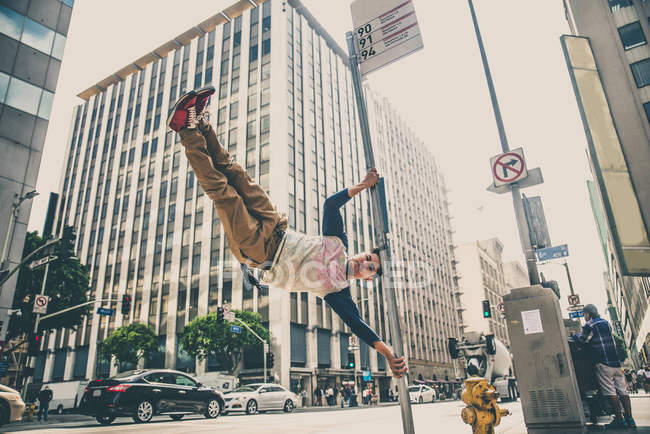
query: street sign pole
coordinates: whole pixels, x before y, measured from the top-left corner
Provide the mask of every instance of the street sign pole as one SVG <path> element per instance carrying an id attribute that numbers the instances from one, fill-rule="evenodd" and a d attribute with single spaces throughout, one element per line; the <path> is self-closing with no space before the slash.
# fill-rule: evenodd
<path id="1" fill-rule="evenodd" d="M 529 279 L 531 285 L 539 284 L 540 281 L 535 254 L 531 246 L 529 229 L 523 207 L 523 203 L 520 192 L 520 187 L 516 182 L 511 185 L 511 191 L 520 240 L 525 257 L 528 271 Z M 472 0 L 468 0 L 484 70 L 499 134 L 502 150 L 504 154 L 510 151 L 504 125 L 499 106 L 488 62 L 483 43 Z"/>
<path id="2" fill-rule="evenodd" d="M 403 344 L 397 307 L 397 300 L 391 268 L 392 263 L 390 245 L 385 230 L 387 223 L 384 219 L 384 215 L 380 207 L 380 195 L 377 186 L 373 186 L 370 190 L 371 202 L 374 220 L 375 237 L 380 247 L 379 255 L 382 268 L 382 283 L 386 296 L 390 329 L 390 333 L 396 356 L 404 356 Z M 363 143 L 367 169 L 376 167 L 372 146 L 367 109 L 363 92 L 355 45 L 354 32 L 347 32 L 346 36 L 348 48 L 350 66 L 354 87 L 359 118 L 359 122 Z M 404 434 L 414 434 L 414 424 L 405 374 L 398 381 L 403 429 Z M 355 386 L 356 384 L 356 362 L 355 364 Z"/>
<path id="3" fill-rule="evenodd" d="M 570 273 L 567 261 L 563 261 L 565 262 L 562 264 L 565 268 L 567 275 L 570 291 L 571 295 L 575 295 L 574 290 Z"/>

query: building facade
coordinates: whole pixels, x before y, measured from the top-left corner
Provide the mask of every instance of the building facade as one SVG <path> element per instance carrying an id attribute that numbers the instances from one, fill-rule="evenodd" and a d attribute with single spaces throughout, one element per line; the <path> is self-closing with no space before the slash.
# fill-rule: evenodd
<path id="1" fill-rule="evenodd" d="M 0 201 L 4 206 L 0 207 L 0 240 L 4 264 L 3 269 L 12 269 L 20 263 L 32 204 L 28 194 L 35 190 L 44 143 L 73 7 L 73 0 L 0 1 L 0 88 L 0 147 L 3 157 L 0 162 Z M 3 286 L 0 295 L 0 341 L 4 340 L 9 319 L 7 313 L 12 306 L 17 274 L 16 272 Z M 10 204 L 20 204 L 15 215 Z"/>
<path id="2" fill-rule="evenodd" d="M 635 363 L 647 363 L 650 326 L 650 311 L 647 304 L 650 294 L 650 164 L 650 50 L 647 37 L 650 33 L 650 3 L 627 0 L 589 1 L 585 0 L 565 0 L 568 21 L 573 35 L 562 36 L 562 43 L 587 138 L 589 160 L 594 179 L 589 185 L 592 206 L 608 268 L 605 279 L 613 322 L 629 348 Z"/>
<path id="3" fill-rule="evenodd" d="M 49 335 L 45 344 L 50 351 L 36 361 L 36 381 L 97 377 L 117 370 L 98 357 L 98 345 L 116 327 L 135 321 L 150 324 L 160 337 L 160 352 L 149 357 L 144 366 L 169 367 L 202 374 L 220 369 L 211 358 L 199 363 L 180 351 L 177 335 L 189 321 L 223 306 L 259 312 L 272 335 L 271 350 L 276 358 L 271 377 L 295 391 L 304 390 L 311 396 L 316 386 L 354 379 L 354 372 L 346 368 L 350 331 L 322 299 L 308 293 L 290 293 L 273 287 L 265 294 L 244 284 L 211 202 L 202 192 L 187 161 L 177 135 L 166 128 L 164 115 L 182 92 L 210 84 L 217 89 L 209 109 L 219 140 L 269 195 L 280 211 L 287 213 L 290 229 L 310 234 L 320 234 L 322 206 L 328 195 L 360 181 L 366 172 L 349 68 L 343 51 L 299 1 L 239 1 L 80 94 L 87 101 L 75 109 L 62 178 L 55 230 L 60 231 L 64 223 L 78 227 L 77 254 L 91 269 L 92 293 L 96 299 L 119 299 L 125 293 L 133 295 L 130 315 L 92 316 L 76 331 L 60 331 Z M 443 179 L 432 156 L 392 110 L 386 101 L 370 93 L 372 121 L 380 127 L 375 136 L 379 168 L 386 177 L 393 249 L 405 265 L 398 292 L 408 355 L 414 364 L 422 359 L 423 371 L 441 375 L 452 366 L 444 347 L 447 337 L 456 333 L 452 240 Z M 367 191 L 352 199 L 342 210 L 348 234 L 350 255 L 373 248 L 373 225 Z M 376 282 L 352 282 L 351 291 L 363 317 L 383 339 L 389 339 L 383 288 Z M 377 386 L 383 391 L 390 383 L 384 359 L 362 342 L 356 365 L 372 372 Z M 246 358 L 239 374 L 242 381 L 261 380 L 262 368 Z M 387 153 L 397 141 L 403 149 L 399 158 Z M 407 263 L 410 258 L 426 259 L 428 267 Z M 411 284 L 426 277 L 426 282 L 413 289 Z"/>
<path id="4" fill-rule="evenodd" d="M 613 240 L 607 228 L 606 220 L 595 183 L 587 180 L 592 210 L 597 227 L 607 269 L 603 274 L 608 303 L 608 311 L 613 328 L 624 340 L 629 350 L 631 361 L 637 365 L 646 365 L 650 360 L 650 349 L 648 338 L 650 334 L 650 281 L 647 277 L 627 276 L 623 274 L 615 252 Z"/>
<path id="5" fill-rule="evenodd" d="M 530 285 L 529 277 L 525 266 L 518 261 L 510 261 L 503 264 L 504 276 L 506 288 L 506 294 L 513 290 L 512 289 L 525 287 Z"/>
<path id="6" fill-rule="evenodd" d="M 509 339 L 505 318 L 497 309 L 498 304 L 502 302 L 502 298 L 511 288 L 507 288 L 502 255 L 504 246 L 498 238 L 486 239 L 459 245 L 455 252 L 458 272 L 460 277 L 459 286 L 461 303 L 460 307 L 463 311 L 463 323 L 467 331 L 482 331 L 487 334 L 492 333 L 505 344 L 509 347 Z M 482 304 L 483 300 L 489 300 L 491 309 L 491 317 L 485 318 Z"/>

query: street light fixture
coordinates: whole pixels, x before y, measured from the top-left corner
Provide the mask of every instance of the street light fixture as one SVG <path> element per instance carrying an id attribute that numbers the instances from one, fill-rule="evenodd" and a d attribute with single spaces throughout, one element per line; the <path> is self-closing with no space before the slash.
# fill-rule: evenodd
<path id="1" fill-rule="evenodd" d="M 0 256 L 0 269 L 3 270 L 7 268 L 7 263 L 6 265 L 8 254 L 9 240 L 13 237 L 13 233 L 15 226 L 15 220 L 17 219 L 19 208 L 23 201 L 30 199 L 32 199 L 39 194 L 36 190 L 33 190 L 20 197 L 16 192 L 14 198 L 14 202 L 12 205 L 12 212 L 9 223 L 3 247 L 2 253 Z"/>

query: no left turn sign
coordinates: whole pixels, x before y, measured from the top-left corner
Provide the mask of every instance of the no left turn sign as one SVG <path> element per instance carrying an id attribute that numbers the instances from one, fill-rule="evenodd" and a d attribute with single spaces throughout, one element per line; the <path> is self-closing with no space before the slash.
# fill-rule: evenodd
<path id="1" fill-rule="evenodd" d="M 49 299 L 49 297 L 44 295 L 36 295 L 34 300 L 33 313 L 45 314 L 47 311 L 47 307 Z"/>
<path id="2" fill-rule="evenodd" d="M 522 180 L 528 176 L 527 170 L 523 153 L 523 148 L 520 148 L 492 157 L 490 161 L 494 183 L 495 186 L 499 186 L 508 184 Z"/>

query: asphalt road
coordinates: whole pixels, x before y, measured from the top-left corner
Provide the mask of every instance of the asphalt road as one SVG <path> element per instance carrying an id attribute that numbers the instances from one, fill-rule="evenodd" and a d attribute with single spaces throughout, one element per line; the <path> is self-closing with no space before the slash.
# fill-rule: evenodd
<path id="1" fill-rule="evenodd" d="M 398 434 L 402 432 L 400 408 L 395 405 L 369 408 L 347 409 L 324 408 L 311 411 L 299 411 L 293 414 L 287 414 L 276 412 L 251 416 L 233 414 L 222 416 L 215 420 L 209 420 L 197 415 L 187 416 L 182 421 L 173 421 L 167 416 L 155 417 L 153 421 L 147 424 L 136 424 L 129 418 L 119 418 L 109 426 L 101 426 L 92 419 L 74 415 L 54 416 L 46 423 L 30 422 L 13 424 L 2 428 L 3 432 L 28 431 L 37 430 L 41 433 L 103 433 L 118 432 L 141 433 L 169 433 L 190 432 L 195 433 L 216 431 L 241 434 L 254 433 L 285 434 L 366 434 Z M 460 413 L 465 404 L 459 401 L 432 403 L 412 406 L 416 433 L 439 432 L 437 433 L 471 433 L 471 429 L 461 421 Z M 503 418 L 501 425 L 495 429 L 498 434 L 526 434 L 520 403 L 505 403 L 503 407 L 510 410 L 511 415 Z M 634 397 L 632 403 L 640 433 L 650 433 L 650 396 L 646 395 L 639 397 Z"/>

